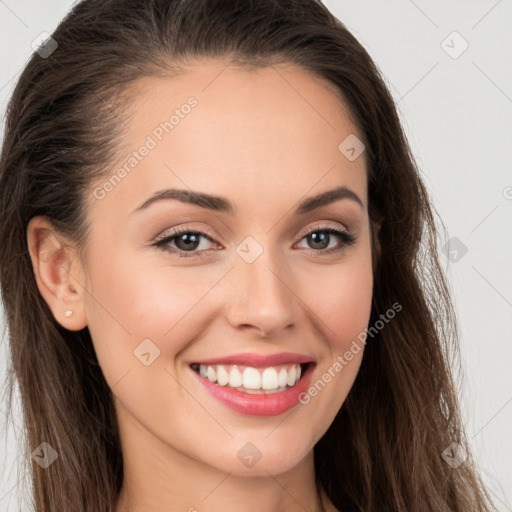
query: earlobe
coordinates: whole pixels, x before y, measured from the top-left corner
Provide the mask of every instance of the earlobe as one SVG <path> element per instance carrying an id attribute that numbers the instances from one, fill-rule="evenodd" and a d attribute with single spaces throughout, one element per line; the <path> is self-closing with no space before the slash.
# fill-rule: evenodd
<path id="1" fill-rule="evenodd" d="M 55 319 L 68 330 L 77 331 L 87 326 L 84 303 L 84 272 L 76 251 L 71 244 L 67 243 L 65 238 L 59 235 L 49 220 L 44 217 L 39 216 L 31 219 L 27 227 L 27 241 L 36 283 L 41 294 L 50 308 Z"/>

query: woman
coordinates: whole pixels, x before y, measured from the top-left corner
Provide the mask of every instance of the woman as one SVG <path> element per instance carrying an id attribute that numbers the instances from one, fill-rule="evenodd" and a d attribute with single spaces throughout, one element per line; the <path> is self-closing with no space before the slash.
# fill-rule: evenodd
<path id="1" fill-rule="evenodd" d="M 372 59 L 345 27 L 317 0 L 260 0 L 253 2 L 198 0 L 84 0 L 76 6 L 24 70 L 9 106 L 0 173 L 1 236 L 0 281 L 9 330 L 14 375 L 20 386 L 32 466 L 36 510 L 137 512 L 162 510 L 375 511 L 490 511 L 492 506 L 465 442 L 448 358 L 456 353 L 456 323 L 445 280 L 438 262 L 433 211 L 401 127 L 391 97 Z"/>

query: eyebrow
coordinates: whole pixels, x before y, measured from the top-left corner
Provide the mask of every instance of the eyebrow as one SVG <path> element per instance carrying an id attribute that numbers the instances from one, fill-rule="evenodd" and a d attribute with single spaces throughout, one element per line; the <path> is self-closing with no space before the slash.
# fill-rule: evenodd
<path id="1" fill-rule="evenodd" d="M 158 201 L 165 200 L 177 200 L 188 204 L 192 204 L 204 208 L 219 212 L 234 214 L 236 209 L 230 201 L 222 197 L 194 191 L 179 189 L 167 189 L 156 192 L 135 209 L 132 213 L 146 209 L 152 204 Z M 342 199 L 350 199 L 357 203 L 364 208 L 364 204 L 357 194 L 345 186 L 341 186 L 334 189 L 326 191 L 315 196 L 309 197 L 300 203 L 295 212 L 296 215 L 304 214 Z"/>

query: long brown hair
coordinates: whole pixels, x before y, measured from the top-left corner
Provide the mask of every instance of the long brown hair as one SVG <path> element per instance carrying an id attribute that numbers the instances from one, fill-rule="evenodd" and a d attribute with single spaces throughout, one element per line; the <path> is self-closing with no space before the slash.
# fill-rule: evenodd
<path id="1" fill-rule="evenodd" d="M 34 53 L 20 77 L 8 106 L 0 169 L 0 283 L 8 327 L 12 370 L 9 375 L 9 413 L 15 381 L 19 384 L 25 429 L 27 459 L 30 463 L 36 512 L 103 512 L 114 508 L 123 479 L 122 453 L 111 392 L 99 367 L 88 329 L 70 332 L 58 324 L 37 288 L 26 239 L 27 222 L 36 215 L 47 216 L 58 231 L 85 249 L 88 231 L 85 203 L 92 182 L 101 176 L 118 155 L 128 89 L 138 78 L 177 71 L 193 57 L 222 57 L 233 63 L 267 66 L 279 61 L 297 64 L 333 85 L 347 105 L 364 142 L 368 179 L 369 212 L 373 222 L 382 221 L 380 230 L 373 230 L 375 262 L 371 326 L 397 301 L 403 309 L 368 341 L 357 379 L 334 421 L 314 449 L 316 478 L 339 511 L 382 512 L 480 512 L 494 510 L 466 444 L 452 372 L 458 362 L 458 329 L 447 283 L 437 257 L 437 231 L 433 208 L 397 116 L 395 105 L 375 63 L 354 36 L 317 0 L 84 0 L 75 6 L 52 35 L 58 46 L 49 56 Z M 30 460 L 29 454 L 43 442 L 49 443 L 61 457 L 46 470 Z M 441 455 L 454 442 L 467 452 L 467 459 L 455 469 Z"/>

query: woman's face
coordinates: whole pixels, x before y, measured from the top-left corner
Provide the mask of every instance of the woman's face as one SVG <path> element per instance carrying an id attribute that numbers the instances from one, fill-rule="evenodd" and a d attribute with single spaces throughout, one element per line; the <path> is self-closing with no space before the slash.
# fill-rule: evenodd
<path id="1" fill-rule="evenodd" d="M 204 464 L 233 474 L 274 475 L 291 469 L 306 457 L 331 424 L 354 382 L 364 352 L 360 351 L 344 364 L 338 362 L 368 325 L 373 284 L 364 152 L 358 159 L 357 131 L 348 119 L 346 109 L 325 84 L 297 66 L 277 66 L 249 70 L 226 65 L 219 61 L 201 61 L 179 76 L 168 78 L 147 78 L 138 83 L 127 124 L 122 155 L 107 177 L 94 185 L 87 199 L 91 227 L 84 278 L 83 311 L 103 373 L 114 395 L 123 443 L 133 459 L 150 455 L 155 468 L 179 458 L 183 464 Z M 332 201 L 310 199 L 341 187 L 347 190 Z M 310 362 L 301 368 L 302 377 L 295 386 L 297 364 Z M 316 391 L 308 392 L 320 378 Z"/>

